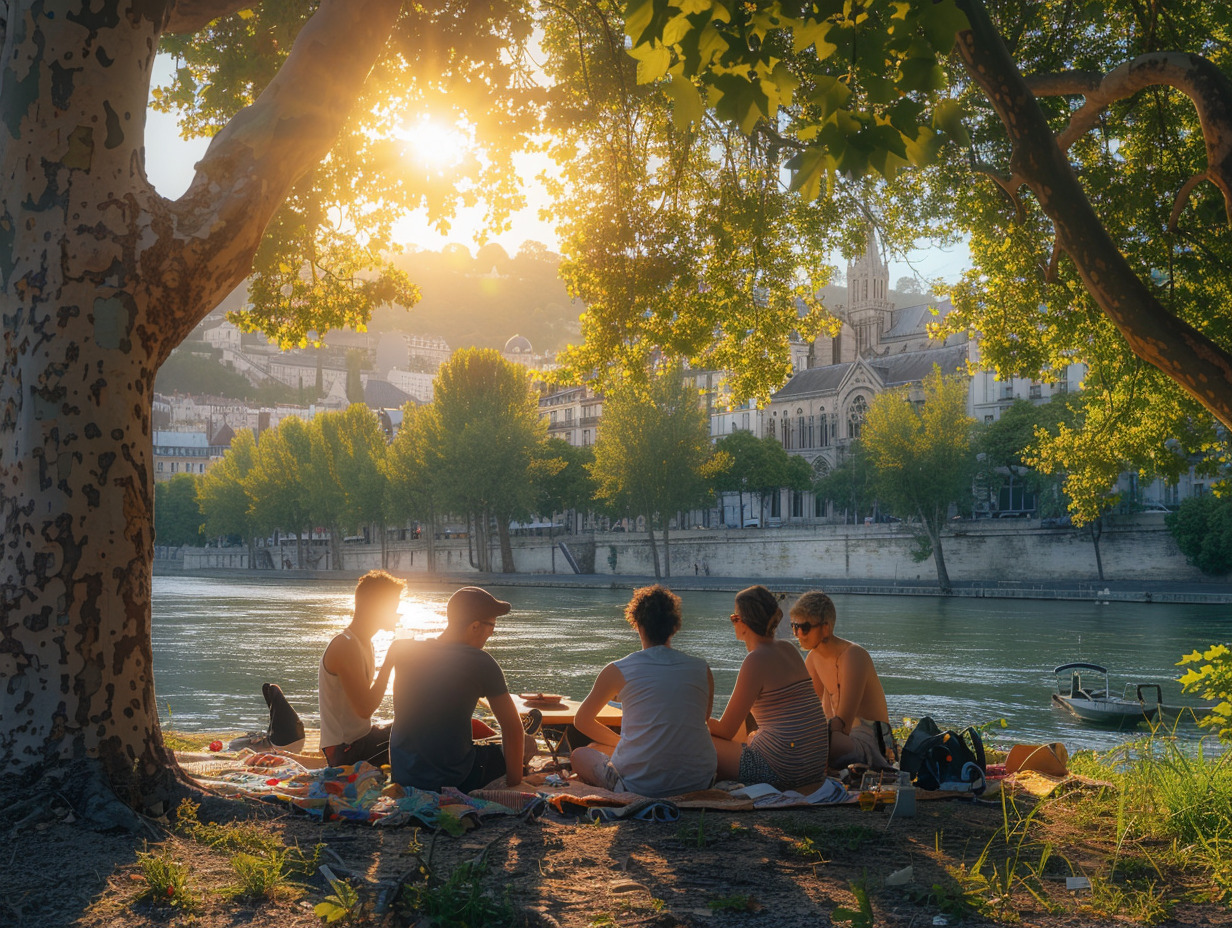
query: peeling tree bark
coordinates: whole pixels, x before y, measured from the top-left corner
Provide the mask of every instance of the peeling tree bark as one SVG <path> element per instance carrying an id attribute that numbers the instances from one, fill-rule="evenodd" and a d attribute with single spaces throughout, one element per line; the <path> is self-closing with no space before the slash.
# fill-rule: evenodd
<path id="1" fill-rule="evenodd" d="M 101 0 L 74 8 L 32 0 L 0 3 L 0 311 L 4 370 L 0 383 L 0 769 L 30 777 L 82 760 L 101 770 L 120 798 L 137 809 L 164 796 L 176 772 L 163 747 L 154 699 L 150 641 L 152 536 L 151 395 L 156 369 L 199 320 L 245 277 L 263 231 L 295 179 L 325 155 L 400 11 L 397 0 L 323 0 L 270 87 L 215 137 L 188 192 L 174 204 L 158 196 L 145 177 L 144 127 L 150 76 L 160 35 L 177 20 L 169 4 L 155 0 Z"/>
<path id="2" fill-rule="evenodd" d="M 1012 59 L 979 0 L 958 0 L 958 5 L 969 18 L 971 29 L 958 33 L 958 49 L 967 70 L 1000 117 L 1013 147 L 1007 190 L 1021 183 L 1029 187 L 1054 226 L 1058 245 L 1072 261 L 1091 297 L 1122 333 L 1133 352 L 1172 379 L 1226 425 L 1232 429 L 1232 354 L 1168 311 L 1132 269 L 1097 216 L 1031 90 Z M 1230 97 L 1219 100 L 1220 86 L 1204 73 L 1200 82 L 1196 74 L 1186 90 L 1203 98 L 1198 110 L 1231 112 Z M 1118 76 L 1108 86 L 1130 87 L 1153 70 L 1157 79 L 1166 69 L 1156 61 L 1150 66 Z M 1222 134 L 1218 139 L 1208 133 L 1208 151 L 1226 151 L 1231 122 L 1214 128 Z M 1227 162 L 1223 160 L 1207 168 L 1227 171 Z"/>

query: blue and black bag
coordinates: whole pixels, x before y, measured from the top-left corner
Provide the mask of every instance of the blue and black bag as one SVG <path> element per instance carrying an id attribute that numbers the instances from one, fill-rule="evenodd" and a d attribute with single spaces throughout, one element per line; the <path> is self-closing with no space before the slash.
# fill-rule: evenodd
<path id="1" fill-rule="evenodd" d="M 982 793 L 985 788 L 986 761 L 982 740 L 977 730 L 969 726 L 960 732 L 940 730 L 932 718 L 925 716 L 919 722 L 908 738 L 901 752 L 900 769 L 909 773 L 918 788 L 936 791 L 940 790 Z"/>

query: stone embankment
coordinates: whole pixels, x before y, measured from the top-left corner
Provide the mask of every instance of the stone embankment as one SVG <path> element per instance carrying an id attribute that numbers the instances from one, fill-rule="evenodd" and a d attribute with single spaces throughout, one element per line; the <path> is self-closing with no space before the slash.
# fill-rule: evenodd
<path id="1" fill-rule="evenodd" d="M 1232 577 L 1210 579 L 1188 564 L 1158 516 L 1143 514 L 1105 528 L 1099 541 L 1100 577 L 1095 544 L 1086 529 L 1044 529 L 1036 521 L 1014 520 L 957 523 L 944 539 L 944 553 L 954 595 L 966 597 L 1052 599 L 1178 603 L 1232 603 Z M 789 593 L 819 586 L 836 593 L 884 595 L 938 595 L 934 559 L 913 560 L 918 541 L 908 526 L 892 525 L 829 525 L 768 529 L 679 531 L 670 535 L 670 582 L 678 589 L 737 589 L 750 582 L 766 582 Z M 435 570 L 429 571 L 426 540 L 389 542 L 384 553 L 376 544 L 342 544 L 340 570 L 325 545 L 312 549 L 312 569 L 297 570 L 295 545 L 263 549 L 259 564 L 282 566 L 253 572 L 270 577 L 347 578 L 380 566 L 421 583 L 488 582 L 510 585 L 628 587 L 654 576 L 653 559 L 647 535 L 603 532 L 515 538 L 514 573 L 485 576 L 473 569 L 469 538 L 437 539 Z M 245 548 L 159 549 L 156 572 L 207 574 L 249 570 Z M 665 556 L 660 535 L 657 548 L 662 566 Z"/>

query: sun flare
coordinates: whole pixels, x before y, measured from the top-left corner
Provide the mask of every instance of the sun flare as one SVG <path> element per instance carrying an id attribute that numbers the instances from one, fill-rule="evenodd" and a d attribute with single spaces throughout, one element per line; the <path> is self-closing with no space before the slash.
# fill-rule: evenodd
<path id="1" fill-rule="evenodd" d="M 406 146 L 408 156 L 425 167 L 435 170 L 441 170 L 459 165 L 471 153 L 472 142 L 468 134 L 461 127 L 444 123 L 429 117 L 423 117 L 400 128 L 394 133 Z"/>

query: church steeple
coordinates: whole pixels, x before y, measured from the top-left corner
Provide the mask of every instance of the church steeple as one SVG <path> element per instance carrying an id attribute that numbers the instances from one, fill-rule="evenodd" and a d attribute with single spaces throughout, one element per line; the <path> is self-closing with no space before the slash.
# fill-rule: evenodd
<path id="1" fill-rule="evenodd" d="M 847 321 L 856 335 L 856 355 L 861 356 L 880 354 L 880 338 L 884 332 L 893 307 L 888 298 L 889 269 L 881 253 L 873 226 L 869 223 L 864 253 L 849 262 L 847 273 Z"/>

